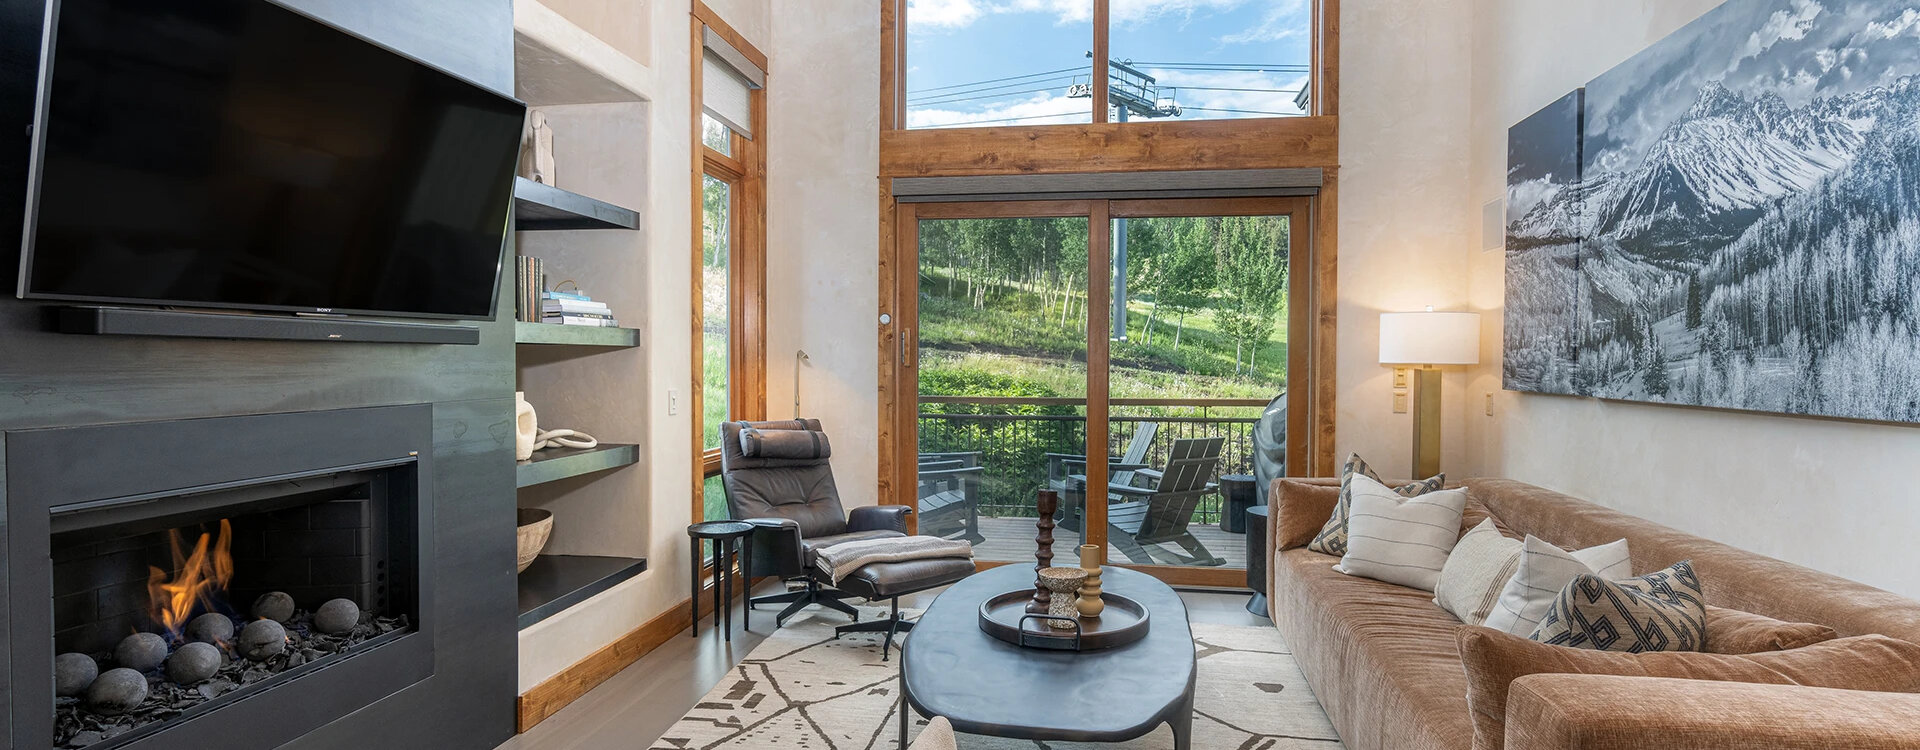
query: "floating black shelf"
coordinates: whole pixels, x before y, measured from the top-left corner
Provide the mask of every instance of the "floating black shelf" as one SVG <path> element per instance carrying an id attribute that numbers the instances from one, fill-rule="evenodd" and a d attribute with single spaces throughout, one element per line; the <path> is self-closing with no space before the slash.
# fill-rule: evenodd
<path id="1" fill-rule="evenodd" d="M 594 448 L 584 449 L 553 449 L 536 451 L 531 459 L 517 462 L 516 487 L 522 488 L 595 472 L 622 467 L 636 463 L 638 459 L 637 444 L 603 444 Z"/>
<path id="2" fill-rule="evenodd" d="M 629 209 L 516 176 L 514 184 L 515 228 L 519 231 L 579 230 L 588 229 L 638 229 L 639 213 Z"/>
<path id="3" fill-rule="evenodd" d="M 538 345 L 558 345 L 627 348 L 639 346 L 639 330 L 630 328 L 606 328 L 517 321 L 515 328 L 515 340 L 517 344 Z"/>
<path id="4" fill-rule="evenodd" d="M 645 571 L 648 563 L 643 558 L 561 555 L 540 555 L 518 578 L 519 628 L 523 629 L 561 612 Z"/>

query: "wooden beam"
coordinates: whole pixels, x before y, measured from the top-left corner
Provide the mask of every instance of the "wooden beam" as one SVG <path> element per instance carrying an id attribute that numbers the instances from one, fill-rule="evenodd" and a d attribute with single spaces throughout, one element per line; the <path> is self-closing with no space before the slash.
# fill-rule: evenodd
<path id="1" fill-rule="evenodd" d="M 692 227 L 690 249 L 690 284 L 688 329 L 690 333 L 690 368 L 688 381 L 691 453 L 690 482 L 691 519 L 695 522 L 704 521 L 704 489 L 707 462 L 704 453 L 703 399 L 704 375 L 704 203 L 705 153 L 701 107 L 693 106 L 690 125 L 690 219 Z M 706 25 L 699 13 L 706 7 L 696 0 L 690 23 L 690 89 L 693 101 L 699 101 L 703 91 L 702 32 Z"/>
<path id="2" fill-rule="evenodd" d="M 1105 123 L 1109 122 L 1110 80 L 1109 55 L 1110 46 L 1109 25 L 1111 0 L 1094 0 L 1091 84 L 1091 94 L 1093 110 L 1092 123 Z"/>
<path id="3" fill-rule="evenodd" d="M 1314 390 L 1313 409 L 1314 422 L 1312 476 L 1333 476 L 1335 468 L 1337 372 L 1336 361 L 1337 344 L 1338 236 L 1338 169 L 1330 169 L 1324 174 L 1321 193 L 1313 199 L 1315 206 L 1313 244 L 1314 261 L 1312 286 L 1315 321 L 1311 345 L 1313 370 L 1310 381 Z"/>
<path id="4" fill-rule="evenodd" d="M 1087 543 L 1100 546 L 1103 563 L 1108 549 L 1108 503 L 1101 478 L 1109 477 L 1110 387 L 1110 333 L 1112 318 L 1112 239 L 1109 201 L 1094 201 L 1085 207 L 1088 218 L 1088 242 L 1086 333 L 1088 378 L 1084 455 L 1087 459 L 1085 476 L 1089 478 L 1082 511 Z M 1066 559 L 1077 560 L 1077 548 Z"/>
<path id="5" fill-rule="evenodd" d="M 670 638 L 692 626 L 689 601 L 683 599 L 634 630 L 536 686 L 518 697 L 516 709 L 516 731 L 524 733 L 664 643 Z"/>
<path id="6" fill-rule="evenodd" d="M 1314 18 L 1313 73 L 1313 84 L 1309 93 L 1311 114 L 1320 116 L 1337 117 L 1339 112 L 1340 22 L 1340 0 L 1320 0 L 1315 6 Z"/>
<path id="7" fill-rule="evenodd" d="M 901 74 L 906 69 L 903 46 L 900 41 L 898 20 L 904 15 L 900 0 L 880 0 L 880 48 L 881 52 L 879 129 L 883 132 L 900 128 L 904 122 Z M 886 204 L 890 199 L 883 195 L 882 222 L 889 221 L 891 206 Z M 891 246 L 882 243 L 883 253 Z"/>
<path id="8" fill-rule="evenodd" d="M 883 177 L 920 177 L 1250 169 L 1329 168 L 1338 166 L 1338 122 L 1329 116 L 1198 121 L 1107 123 L 882 131 L 880 172 Z"/>

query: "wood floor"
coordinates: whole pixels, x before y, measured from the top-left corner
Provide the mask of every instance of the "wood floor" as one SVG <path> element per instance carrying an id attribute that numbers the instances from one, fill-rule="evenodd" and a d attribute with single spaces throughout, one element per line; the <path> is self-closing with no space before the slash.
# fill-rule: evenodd
<path id="1" fill-rule="evenodd" d="M 740 611 L 736 608 L 734 637 L 729 645 L 705 619 L 697 626 L 698 638 L 683 632 L 536 727 L 500 746 L 498 750 L 582 750 L 606 748 L 645 748 L 661 736 L 708 691 L 772 631 L 774 610 L 770 607 L 756 612 L 752 631 L 743 633 L 739 628 Z M 1266 627 L 1270 621 L 1246 611 L 1247 593 L 1180 591 L 1193 622 Z M 937 590 L 902 599 L 902 607 L 922 609 L 932 602 Z M 770 583 L 757 593 L 774 591 Z"/>

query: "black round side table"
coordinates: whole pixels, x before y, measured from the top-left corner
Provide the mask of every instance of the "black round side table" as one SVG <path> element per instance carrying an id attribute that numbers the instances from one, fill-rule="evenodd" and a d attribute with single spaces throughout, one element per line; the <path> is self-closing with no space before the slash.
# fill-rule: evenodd
<path id="1" fill-rule="evenodd" d="M 1256 505 L 1245 510 L 1247 554 L 1247 587 L 1254 591 L 1247 606 L 1248 611 L 1262 617 L 1268 617 L 1268 569 L 1270 552 L 1267 542 L 1270 506 Z"/>
<path id="2" fill-rule="evenodd" d="M 1220 524 L 1222 531 L 1229 533 L 1244 533 L 1247 524 L 1244 515 L 1247 509 L 1257 504 L 1258 496 L 1255 485 L 1256 479 L 1250 475 L 1222 475 L 1219 480 L 1220 491 L 1226 501 Z"/>
<path id="3" fill-rule="evenodd" d="M 698 637 L 699 606 L 702 568 L 701 540 L 712 541 L 714 580 L 715 624 L 723 627 L 724 640 L 731 641 L 731 602 L 733 590 L 732 560 L 737 559 L 741 570 L 741 577 L 750 587 L 752 579 L 750 570 L 753 524 L 735 521 L 710 521 L 690 525 L 687 530 L 690 539 L 692 592 L 690 599 L 692 614 L 691 635 Z M 743 629 L 750 627 L 750 606 L 743 614 Z"/>

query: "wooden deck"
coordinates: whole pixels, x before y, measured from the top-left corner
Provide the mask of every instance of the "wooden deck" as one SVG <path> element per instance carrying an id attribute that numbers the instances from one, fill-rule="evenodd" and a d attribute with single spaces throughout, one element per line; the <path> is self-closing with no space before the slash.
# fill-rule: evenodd
<path id="1" fill-rule="evenodd" d="M 1034 518 L 995 518 L 981 517 L 980 522 L 981 532 L 987 539 L 974 545 L 976 559 L 995 561 L 1029 561 L 1033 559 L 1036 530 Z M 1246 534 L 1227 533 L 1214 524 L 1195 523 L 1189 527 L 1194 536 L 1215 556 L 1226 560 L 1222 568 L 1246 568 Z M 1055 561 L 1075 559 L 1072 547 L 1081 543 L 1076 532 L 1055 528 Z M 1111 562 L 1124 563 L 1132 562 L 1117 550 L 1111 550 L 1108 557 Z M 1170 552 L 1185 553 L 1178 545 L 1168 543 L 1157 545 Z"/>

